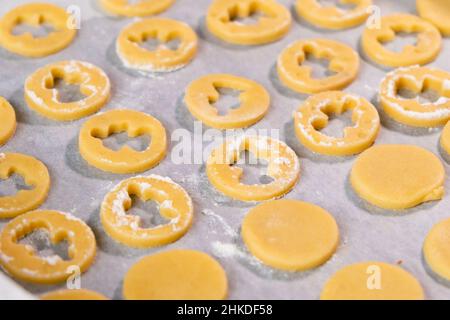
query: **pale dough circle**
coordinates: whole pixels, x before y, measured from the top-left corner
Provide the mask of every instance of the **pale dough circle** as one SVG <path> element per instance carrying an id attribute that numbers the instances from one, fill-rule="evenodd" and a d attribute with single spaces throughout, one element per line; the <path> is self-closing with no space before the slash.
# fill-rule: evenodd
<path id="1" fill-rule="evenodd" d="M 285 36 L 291 27 L 292 19 L 290 12 L 282 5 L 273 0 L 214 0 L 208 9 L 206 20 L 206 24 L 209 31 L 218 38 L 226 42 L 241 45 L 257 45 L 269 43 L 276 41 Z M 261 13 L 263 14 L 255 24 L 245 24 L 234 21 L 237 18 L 246 18 L 255 13 Z"/>
<path id="2" fill-rule="evenodd" d="M 24 56 L 31 57 L 44 57 L 55 53 L 67 47 L 73 40 L 76 34 L 76 29 L 68 28 L 68 22 L 73 18 L 62 8 L 53 4 L 39 3 L 32 3 L 21 5 L 10 11 L 0 19 L 0 45 L 11 52 Z M 49 24 L 55 29 L 45 37 L 35 37 L 29 32 L 18 35 L 13 35 L 13 30 L 19 23 L 22 23 L 37 27 L 44 23 Z"/>
<path id="3" fill-rule="evenodd" d="M 447 218 L 434 226 L 428 234 L 423 245 L 423 254 L 425 261 L 432 271 L 444 279 L 450 281 L 450 219 Z"/>
<path id="4" fill-rule="evenodd" d="M 14 135 L 16 128 L 16 117 L 14 109 L 7 100 L 0 96 L 0 117 L 1 121 L 0 130 L 0 147 L 4 144 Z"/>
<path id="5" fill-rule="evenodd" d="M 29 190 L 20 190 L 14 195 L 0 197 L 0 219 L 12 218 L 29 211 L 37 208 L 46 200 L 50 187 L 50 176 L 47 167 L 40 161 L 30 156 L 16 153 L 0 153 L 0 180 L 8 179 L 12 174 L 16 173 L 23 177 L 26 184 L 33 187 Z"/>
<path id="6" fill-rule="evenodd" d="M 445 126 L 442 132 L 440 140 L 440 145 L 445 152 L 449 155 L 450 155 L 450 120 Z"/>
<path id="7" fill-rule="evenodd" d="M 185 93 L 184 101 L 188 109 L 194 117 L 211 127 L 219 129 L 232 129 L 249 127 L 262 119 L 269 110 L 270 102 L 270 96 L 266 89 L 261 85 L 254 81 L 248 79 L 227 74 L 210 74 L 202 77 L 192 82 L 187 88 Z M 225 115 L 219 115 L 217 110 L 212 104 L 216 102 L 220 96 L 218 88 L 228 88 L 243 91 L 239 96 L 240 106 L 231 110 Z"/>
<path id="8" fill-rule="evenodd" d="M 419 16 L 427 20 L 436 26 L 444 36 L 450 36 L 450 24 L 448 20 L 450 16 L 450 2 L 447 0 L 417 0 L 416 5 Z"/>
<path id="9" fill-rule="evenodd" d="M 42 284 L 55 284 L 65 281 L 71 274 L 74 266 L 79 268 L 80 272 L 86 271 L 93 262 L 96 254 L 96 242 L 95 237 L 91 229 L 81 220 L 67 213 L 45 210 L 47 211 L 38 210 L 29 212 L 13 219 L 5 226 L 0 235 L 0 265 L 11 275 L 21 280 L 28 282 Z M 37 254 L 34 248 L 28 245 L 19 244 L 19 241 L 27 235 L 39 229 L 45 229 L 49 234 L 49 238 L 53 245 L 65 240 L 69 243 L 68 250 L 69 260 L 63 260 L 57 255 L 46 257 L 42 257 Z"/>
<path id="10" fill-rule="evenodd" d="M 250 210 L 243 221 L 241 232 L 244 242 L 251 253 L 264 263 L 274 268 L 290 271 L 305 271 L 319 266 L 326 262 L 335 253 L 339 240 L 339 231 L 335 220 L 332 215 L 318 206 L 305 202 L 293 200 L 275 200 L 262 203 Z"/>
<path id="11" fill-rule="evenodd" d="M 197 36 L 190 26 L 182 22 L 175 20 L 163 18 L 150 18 L 134 22 L 124 28 L 120 33 L 116 42 L 116 50 L 118 55 L 125 67 L 139 71 L 152 72 L 169 72 L 177 70 L 185 66 L 193 59 L 197 52 L 198 42 Z M 156 49 L 151 51 L 140 46 L 140 44 L 151 38 L 154 38 L 161 42 Z M 178 46 L 174 51 L 165 44 L 176 39 L 180 41 Z"/>
<path id="12" fill-rule="evenodd" d="M 283 142 L 268 137 L 267 136 L 243 136 L 236 138 L 227 140 L 224 144 L 214 149 L 207 160 L 206 171 L 209 180 L 214 187 L 224 194 L 234 199 L 245 201 L 261 201 L 268 200 L 283 196 L 293 188 L 299 179 L 300 173 L 300 166 L 298 158 L 294 151 Z M 258 159 L 263 159 L 268 162 L 267 175 L 271 177 L 273 181 L 267 184 L 256 184 L 252 185 L 241 183 L 240 178 L 244 173 L 243 169 L 235 165 L 241 157 L 241 151 L 249 151 Z"/>
<path id="13" fill-rule="evenodd" d="M 94 116 L 84 123 L 80 131 L 79 138 L 79 149 L 82 156 L 89 164 L 101 170 L 119 174 L 125 174 L 146 171 L 159 164 L 166 155 L 167 143 L 166 131 L 162 124 L 155 118 L 147 114 L 132 110 L 118 109 L 99 114 Z M 115 133 L 121 132 L 127 132 L 129 137 L 136 137 L 145 134 L 151 136 L 151 142 L 147 148 L 143 151 L 137 151 L 127 146 L 123 146 L 120 150 L 115 151 L 104 146 L 102 140 Z"/>
<path id="14" fill-rule="evenodd" d="M 372 0 L 341 0 L 340 3 L 350 4 L 354 4 L 355 7 L 347 10 L 338 8 L 337 6 L 325 6 L 316 0 L 296 0 L 296 10 L 299 16 L 307 21 L 311 24 L 326 29 L 344 29 L 354 27 L 365 22 L 370 15 L 370 11 L 368 10 L 372 4 Z"/>
<path id="15" fill-rule="evenodd" d="M 41 300 L 97 300 L 109 300 L 105 296 L 99 293 L 92 291 L 84 289 L 62 289 L 60 290 L 52 291 L 42 295 L 40 297 Z"/>
<path id="16" fill-rule="evenodd" d="M 289 88 L 294 91 L 306 94 L 313 94 L 326 91 L 343 89 L 355 80 L 358 74 L 360 64 L 359 55 L 350 47 L 342 43 L 327 39 L 310 39 L 308 40 L 301 40 L 293 43 L 283 50 L 277 61 L 277 69 L 278 75 L 282 83 Z M 337 73 L 323 78 L 314 78 L 312 75 L 312 69 L 310 66 L 302 65 L 308 53 L 319 59 L 329 59 L 329 64 L 328 69 Z"/>
<path id="17" fill-rule="evenodd" d="M 107 12 L 114 15 L 130 17 L 144 16 L 148 16 L 157 14 L 162 12 L 168 9 L 176 0 L 142 0 L 138 2 L 134 1 L 133 3 L 130 3 L 130 0 L 99 0 L 100 6 Z"/>
<path id="18" fill-rule="evenodd" d="M 74 60 L 53 63 L 39 69 L 27 78 L 24 88 L 24 93 L 25 99 L 29 107 L 43 116 L 54 120 L 63 121 L 68 121 L 80 119 L 96 112 L 106 104 L 110 95 L 110 82 L 108 76 L 99 68 L 89 63 Z M 67 84 L 80 86 L 80 92 L 87 96 L 79 101 L 69 102 L 61 102 L 59 98 L 58 90 L 54 88 L 56 79 L 63 79 Z"/>
<path id="19" fill-rule="evenodd" d="M 390 67 L 402 67 L 416 65 L 416 64 L 423 65 L 432 62 L 440 53 L 442 40 L 438 29 L 426 20 L 410 14 L 392 14 L 381 18 L 381 23 L 380 28 L 372 27 L 366 27 L 363 33 L 361 43 L 365 54 L 373 61 L 380 65 Z M 394 40 L 397 32 L 418 32 L 417 43 L 414 45 L 407 45 L 399 52 L 392 51 L 386 48 L 383 44 Z"/>
<path id="20" fill-rule="evenodd" d="M 351 171 L 350 179 L 352 187 L 361 198 L 376 206 L 386 209 L 400 210 L 414 207 L 422 203 L 442 199 L 444 192 L 445 170 L 439 158 L 429 151 L 413 145 L 377 145 L 366 150 L 357 158 Z"/>
<path id="21" fill-rule="evenodd" d="M 408 272 L 398 266 L 380 262 L 363 262 L 347 266 L 335 273 L 327 282 L 322 291 L 321 296 L 321 300 L 422 300 L 425 298 L 423 290 L 420 284 L 416 278 Z"/>
<path id="22" fill-rule="evenodd" d="M 415 66 L 407 68 L 400 68 L 391 72 L 382 80 L 380 88 L 380 104 L 385 112 L 396 121 L 410 126 L 419 127 L 432 127 L 445 125 L 450 119 L 450 73 L 442 70 L 426 67 Z M 425 89 L 431 89 L 437 92 L 441 96 L 436 102 L 421 103 L 417 98 L 411 99 L 404 98 L 398 95 L 399 89 L 407 89 L 418 94 Z"/>
<path id="23" fill-rule="evenodd" d="M 183 188 L 168 178 L 155 175 L 135 177 L 123 181 L 107 194 L 102 204 L 100 212 L 100 216 L 102 224 L 107 234 L 117 241 L 130 247 L 147 248 L 169 244 L 181 238 L 189 229 L 192 224 L 193 216 L 193 206 L 191 198 Z M 132 205 L 131 195 L 135 195 L 144 201 L 153 200 L 158 204 L 160 215 L 170 221 L 165 224 L 151 227 L 141 227 L 141 220 L 140 216 L 126 214 Z"/>
<path id="24" fill-rule="evenodd" d="M 325 155 L 340 156 L 345 156 L 359 153 L 371 146 L 377 137 L 380 127 L 380 119 L 376 108 L 364 98 L 339 91 L 329 91 L 309 97 L 301 106 L 294 115 L 295 131 L 298 138 L 302 144 L 312 151 Z M 334 137 L 326 135 L 319 131 L 325 128 L 328 124 L 330 114 L 335 114 L 339 115 L 350 110 L 352 111 L 352 126 L 344 127 L 344 134 L 342 138 Z"/>
<path id="25" fill-rule="evenodd" d="M 131 267 L 125 276 L 123 283 L 123 295 L 125 299 L 130 300 L 221 300 L 227 297 L 228 288 L 227 277 L 225 272 L 219 263 L 208 255 L 202 252 L 193 250 L 182 250 L 179 249 L 162 252 L 144 257 Z"/>

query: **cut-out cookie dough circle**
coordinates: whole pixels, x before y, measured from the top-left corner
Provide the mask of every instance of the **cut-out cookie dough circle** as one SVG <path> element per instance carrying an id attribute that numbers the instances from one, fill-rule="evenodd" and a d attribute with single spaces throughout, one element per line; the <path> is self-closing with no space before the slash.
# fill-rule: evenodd
<path id="1" fill-rule="evenodd" d="M 307 21 L 312 25 L 327 29 L 344 29 L 353 27 L 364 23 L 370 15 L 370 11 L 368 10 L 372 4 L 372 0 L 344 0 L 339 2 L 346 4 L 353 4 L 356 6 L 348 10 L 339 8 L 336 6 L 325 6 L 316 0 L 296 0 L 296 10 L 299 16 Z"/>
<path id="2" fill-rule="evenodd" d="M 14 109 L 7 100 L 0 96 L 0 117 L 1 121 L 0 130 L 0 147 L 4 144 L 14 135 L 16 128 L 16 117 Z"/>
<path id="3" fill-rule="evenodd" d="M 447 0 L 417 0 L 416 3 L 418 14 L 423 18 L 427 20 L 436 26 L 444 36 L 450 36 L 450 25 L 448 21 L 450 14 L 450 2 Z"/>
<path id="4" fill-rule="evenodd" d="M 427 21 L 416 16 L 407 14 L 395 14 L 382 17 L 380 28 L 368 27 L 364 30 L 362 37 L 362 47 L 366 55 L 372 60 L 380 65 L 390 67 L 402 67 L 415 65 L 417 64 L 422 65 L 433 61 L 439 55 L 441 48 L 441 36 L 437 28 Z M 386 48 L 383 44 L 394 40 L 398 32 L 418 32 L 417 43 L 414 45 L 407 45 L 399 52 L 392 51 Z"/>
<path id="5" fill-rule="evenodd" d="M 449 155 L 450 155 L 450 120 L 445 126 L 442 132 L 440 140 L 440 144 L 443 150 Z"/>
<path id="6" fill-rule="evenodd" d="M 72 41 L 76 34 L 76 28 L 69 28 L 69 21 L 73 18 L 62 8 L 53 4 L 37 3 L 30 3 L 15 8 L 2 17 L 0 21 L 0 45 L 11 52 L 28 57 L 44 57 L 55 53 L 67 47 Z M 13 34 L 14 28 L 20 24 L 25 24 L 37 27 L 43 24 L 50 24 L 55 30 L 43 37 L 35 37 L 29 32 L 18 35 Z"/>
<path id="7" fill-rule="evenodd" d="M 339 156 L 345 156 L 359 153 L 371 146 L 374 142 L 378 134 L 380 127 L 380 121 L 378 113 L 375 107 L 364 98 L 338 91 L 331 91 L 322 93 L 309 97 L 294 115 L 295 129 L 296 134 L 301 143 L 314 152 L 326 155 Z M 340 115 L 349 110 L 352 110 L 352 118 L 353 126 L 345 127 L 343 138 L 333 137 L 319 132 L 328 125 L 329 117 L 332 114 Z"/>
<path id="8" fill-rule="evenodd" d="M 123 297 L 128 300 L 224 300 L 227 296 L 228 286 L 226 273 L 217 261 L 203 252 L 191 250 L 178 250 L 180 249 L 162 252 L 142 258 L 128 270 L 123 282 Z"/>
<path id="9" fill-rule="evenodd" d="M 50 187 L 50 176 L 46 166 L 40 161 L 30 156 L 16 153 L 0 153 L 0 180 L 8 179 L 14 173 L 21 175 L 28 186 L 32 186 L 31 190 L 19 190 L 16 194 L 9 196 L 0 196 L 0 219 L 11 218 L 15 217 L 21 214 L 37 208 L 46 200 Z"/>
<path id="10" fill-rule="evenodd" d="M 268 111 L 270 104 L 270 96 L 264 87 L 256 82 L 248 79 L 227 74 L 210 74 L 202 77 L 192 82 L 186 89 L 185 94 L 184 101 L 188 109 L 194 117 L 211 127 L 219 129 L 227 129 L 244 128 L 252 125 L 261 120 Z M 216 103 L 220 96 L 218 88 L 227 88 L 242 91 L 239 96 L 240 106 L 231 110 L 225 115 L 219 115 L 218 110 L 211 104 Z"/>
<path id="11" fill-rule="evenodd" d="M 335 273 L 327 282 L 321 293 L 321 300 L 421 300 L 425 299 L 423 290 L 417 279 L 408 272 L 398 266 L 380 262 L 363 262 L 347 266 Z"/>
<path id="12" fill-rule="evenodd" d="M 439 158 L 429 151 L 413 145 L 376 145 L 363 152 L 356 160 L 351 171 L 350 179 L 352 187 L 361 198 L 376 206 L 386 209 L 398 210 L 410 208 L 429 201 L 440 200 L 443 196 L 444 192 L 445 170 Z"/>
<path id="13" fill-rule="evenodd" d="M 147 248 L 169 244 L 181 238 L 189 229 L 192 223 L 193 217 L 193 207 L 191 198 L 183 188 L 168 178 L 161 177 L 156 175 L 151 175 L 144 177 L 137 177 L 128 179 L 123 181 L 108 194 L 106 196 L 102 204 L 100 214 L 102 224 L 107 234 L 117 241 L 131 247 L 143 248 Z M 166 224 L 150 227 L 141 227 L 141 217 L 127 214 L 127 210 L 131 208 L 132 204 L 131 195 L 135 195 L 144 201 L 153 200 L 157 202 L 161 216 L 169 220 Z"/>
<path id="14" fill-rule="evenodd" d="M 428 234 L 425 240 L 423 248 L 423 254 L 425 261 L 432 271 L 444 279 L 450 282 L 450 219 L 446 219 L 435 225 Z"/>
<path id="15" fill-rule="evenodd" d="M 339 240 L 339 231 L 335 220 L 327 211 L 313 204 L 294 200 L 274 200 L 260 204 L 249 211 L 243 221 L 241 235 L 247 247 L 253 255 L 264 263 L 274 268 L 290 271 L 303 271 L 317 267 L 323 264 L 335 253 Z"/>
<path id="16" fill-rule="evenodd" d="M 130 17 L 146 16 L 155 15 L 164 11 L 168 9 L 176 0 L 142 0 L 138 2 L 135 1 L 131 4 L 129 0 L 98 0 L 99 3 L 103 10 L 113 15 L 123 16 Z"/>
<path id="17" fill-rule="evenodd" d="M 169 72 L 177 70 L 187 65 L 193 59 L 197 52 L 198 40 L 196 33 L 192 29 L 192 28 L 183 22 L 164 18 L 151 18 L 134 22 L 123 29 L 118 36 L 116 43 L 116 50 L 118 55 L 125 67 L 139 71 L 152 72 Z M 156 49 L 151 51 L 141 46 L 145 41 L 151 39 L 156 39 L 161 42 Z M 174 40 L 179 40 L 179 44 L 177 48 L 173 50 L 167 46 L 167 43 Z"/>
<path id="18" fill-rule="evenodd" d="M 290 12 L 282 5 L 273 0 L 214 0 L 208 10 L 206 18 L 206 24 L 209 31 L 218 38 L 229 43 L 241 45 L 257 45 L 264 44 L 276 41 L 285 36 L 291 27 L 292 19 Z M 252 24 L 245 24 L 234 20 L 247 18 L 255 14 L 260 14 L 258 21 Z"/>
<path id="19" fill-rule="evenodd" d="M 166 156 L 167 142 L 166 131 L 162 124 L 155 118 L 147 114 L 141 112 L 130 110 L 113 110 L 94 116 L 84 123 L 80 131 L 79 140 L 79 149 L 82 156 L 89 164 L 101 170 L 119 174 L 125 174 L 141 172 L 148 170 L 157 165 Z M 147 148 L 143 151 L 137 151 L 127 146 L 123 146 L 120 150 L 116 151 L 105 147 L 101 139 L 105 139 L 113 133 L 127 132 L 129 137 L 136 137 L 145 134 L 151 136 L 151 142 Z"/>
<path id="20" fill-rule="evenodd" d="M 56 211 L 41 211 L 39 210 L 26 213 L 12 220 L 5 226 L 0 235 L 0 264 L 8 273 L 17 278 L 27 282 L 43 284 L 54 284 L 65 281 L 74 271 L 74 267 L 79 268 L 80 273 L 86 271 L 93 262 L 96 252 L 96 242 L 95 237 L 91 229 L 81 220 L 69 214 Z M 44 230 L 48 232 L 51 243 L 56 244 L 62 241 L 68 241 L 68 260 L 62 260 L 59 256 L 55 255 L 46 257 L 39 256 L 35 249 L 29 245 L 21 244 L 18 242 L 29 234 L 38 230 Z"/>
<path id="21" fill-rule="evenodd" d="M 450 119 L 450 73 L 438 69 L 426 67 L 413 66 L 408 68 L 400 68 L 391 72 L 382 80 L 380 90 L 380 104 L 385 112 L 396 121 L 410 126 L 421 127 L 430 127 L 441 126 L 447 123 Z M 431 89 L 437 92 L 441 97 L 434 102 L 421 103 L 417 97 L 409 99 L 402 97 L 398 94 L 401 89 L 405 89 L 417 94 L 421 93 L 424 89 Z"/>
<path id="22" fill-rule="evenodd" d="M 208 159 L 206 167 L 206 172 L 209 180 L 214 187 L 224 194 L 234 199 L 245 201 L 261 201 L 268 200 L 283 196 L 290 191 L 294 187 L 298 180 L 300 175 L 300 167 L 298 158 L 294 151 L 283 142 L 264 136 L 244 136 L 237 138 L 231 139 L 227 141 L 222 145 L 214 149 Z M 274 180 L 267 184 L 257 184 L 251 185 L 242 183 L 240 180 L 244 173 L 243 169 L 235 165 L 240 158 L 242 151 L 247 151 L 254 155 L 256 159 L 262 159 L 268 162 L 267 175 Z"/>
<path id="23" fill-rule="evenodd" d="M 61 289 L 63 290 L 58 290 L 47 293 L 40 296 L 40 300 L 109 300 L 105 296 L 99 293 L 92 291 L 84 289 Z"/>
<path id="24" fill-rule="evenodd" d="M 358 74 L 360 62 L 358 54 L 350 47 L 346 45 L 332 40 L 324 39 L 309 39 L 295 42 L 287 47 L 280 55 L 277 62 L 277 67 L 278 75 L 282 83 L 290 89 L 300 93 L 309 94 L 313 94 L 326 91 L 343 89 L 355 80 Z M 314 78 L 312 74 L 312 68 L 301 64 L 306 60 L 308 53 L 319 59 L 329 59 L 329 64 L 328 69 L 336 73 L 323 78 Z"/>
<path id="25" fill-rule="evenodd" d="M 108 76 L 99 68 L 89 63 L 80 61 L 71 60 L 53 63 L 39 69 L 27 78 L 24 89 L 24 93 L 25 99 L 29 107 L 43 116 L 54 120 L 63 121 L 68 121 L 80 119 L 96 112 L 106 104 L 110 95 L 110 82 Z M 71 85 L 79 85 L 81 94 L 87 96 L 81 100 L 72 102 L 61 102 L 54 84 L 60 79 Z"/>

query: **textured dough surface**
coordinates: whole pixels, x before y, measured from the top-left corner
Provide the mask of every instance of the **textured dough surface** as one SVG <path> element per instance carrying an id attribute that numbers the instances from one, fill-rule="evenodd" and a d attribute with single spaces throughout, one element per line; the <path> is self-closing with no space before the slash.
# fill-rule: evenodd
<path id="1" fill-rule="evenodd" d="M 450 25 L 449 21 L 450 13 L 450 1 L 446 0 L 417 0 L 417 10 L 420 16 L 425 19 L 429 21 L 433 24 L 440 30 L 443 35 L 448 36 L 450 35 Z"/>
<path id="2" fill-rule="evenodd" d="M 450 281 L 450 219 L 447 219 L 440 222 L 433 227 L 427 236 L 424 243 L 423 250 L 424 259 L 433 272 L 434 272 L 445 280 Z"/>
<path id="3" fill-rule="evenodd" d="M 14 135 L 16 128 L 16 117 L 15 112 L 13 108 L 7 100 L 0 96 L 0 117 L 1 121 L 0 130 L 0 147 L 4 144 Z"/>
<path id="4" fill-rule="evenodd" d="M 50 292 L 40 296 L 40 300 L 108 300 L 106 297 L 99 293 L 92 291 L 84 289 L 61 289 L 63 290 L 58 290 Z"/>
<path id="5" fill-rule="evenodd" d="M 99 3 L 103 10 L 113 15 L 123 16 L 130 17 L 137 17 L 154 15 L 162 12 L 168 9 L 176 0 L 147 0 L 135 1 L 131 2 L 130 0 L 98 0 Z"/>

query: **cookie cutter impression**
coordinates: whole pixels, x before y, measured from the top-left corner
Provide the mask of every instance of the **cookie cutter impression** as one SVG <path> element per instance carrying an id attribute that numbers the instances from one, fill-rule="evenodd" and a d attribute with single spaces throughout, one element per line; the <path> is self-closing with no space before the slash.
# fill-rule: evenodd
<path id="1" fill-rule="evenodd" d="M 16 117 L 14 109 L 8 101 L 2 97 L 0 97 L 0 118 L 2 121 L 0 128 L 0 147 L 4 144 L 14 135 L 16 128 L 17 123 L 16 122 Z"/>
<path id="2" fill-rule="evenodd" d="M 107 12 L 114 15 L 130 17 L 143 16 L 148 16 L 157 14 L 162 12 L 168 9 L 176 0 L 166 0 L 148 1 L 142 0 L 138 2 L 133 0 L 132 4 L 129 0 L 98 0 L 100 6 Z"/>

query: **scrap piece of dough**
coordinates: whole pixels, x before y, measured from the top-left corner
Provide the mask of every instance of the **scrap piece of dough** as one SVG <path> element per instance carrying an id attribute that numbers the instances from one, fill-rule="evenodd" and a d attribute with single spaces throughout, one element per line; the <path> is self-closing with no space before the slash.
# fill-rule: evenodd
<path id="1" fill-rule="evenodd" d="M 449 155 L 450 155 L 450 120 L 445 126 L 442 132 L 440 140 L 440 145 L 445 152 Z"/>
<path id="2" fill-rule="evenodd" d="M 90 290 L 82 289 L 62 289 L 60 290 L 52 291 L 42 295 L 40 297 L 41 300 L 97 300 L 109 300 L 105 296 L 99 293 Z"/>
<path id="3" fill-rule="evenodd" d="M 300 93 L 309 94 L 313 94 L 326 91 L 343 89 L 355 80 L 358 74 L 360 63 L 359 56 L 355 50 L 348 46 L 342 43 L 327 39 L 310 39 L 295 42 L 288 46 L 280 55 L 277 62 L 277 69 L 278 75 L 282 83 L 290 89 Z M 328 69 L 336 73 L 323 78 L 314 78 L 312 74 L 312 69 L 310 66 L 302 65 L 309 53 L 318 59 L 329 59 L 329 64 Z"/>
<path id="4" fill-rule="evenodd" d="M 432 271 L 444 279 L 450 281 L 450 219 L 445 219 L 434 226 L 428 234 L 423 245 L 423 254 L 425 261 Z"/>
<path id="5" fill-rule="evenodd" d="M 79 138 L 79 149 L 82 156 L 89 164 L 101 170 L 119 174 L 135 173 L 148 170 L 157 165 L 166 156 L 167 142 L 166 131 L 162 124 L 155 118 L 147 114 L 132 110 L 119 109 L 113 110 L 94 116 L 84 123 L 80 131 Z M 151 142 L 147 148 L 143 151 L 137 151 L 127 146 L 123 146 L 120 150 L 115 151 L 104 146 L 102 140 L 115 133 L 121 132 L 127 132 L 129 137 L 136 137 L 146 134 L 151 137 Z"/>
<path id="6" fill-rule="evenodd" d="M 268 200 L 283 196 L 293 188 L 299 179 L 300 173 L 300 167 L 298 158 L 294 151 L 283 142 L 264 136 L 244 136 L 228 140 L 222 145 L 214 149 L 209 156 L 206 167 L 206 172 L 209 180 L 214 187 L 224 194 L 234 199 L 245 201 L 261 201 Z M 268 162 L 267 175 L 271 177 L 273 181 L 267 184 L 258 184 L 250 185 L 242 183 L 240 179 L 244 173 L 243 169 L 236 165 L 241 155 L 241 151 L 249 151 L 258 159 L 263 159 Z"/>
<path id="7" fill-rule="evenodd" d="M 282 5 L 273 0 L 214 0 L 208 10 L 206 18 L 206 24 L 209 31 L 218 38 L 229 43 L 241 45 L 257 45 L 269 43 L 279 40 L 287 34 L 290 29 L 292 22 L 291 12 Z M 254 24 L 244 24 L 234 20 L 239 18 L 241 19 L 249 17 L 255 14 L 262 14 Z"/>
<path id="8" fill-rule="evenodd" d="M 174 242 L 183 236 L 189 229 L 192 224 L 193 216 L 193 207 L 191 198 L 183 188 L 168 178 L 154 175 L 143 177 L 137 177 L 128 179 L 123 181 L 113 189 L 110 193 L 106 195 L 101 207 L 100 216 L 102 224 L 107 234 L 117 241 L 131 247 L 143 248 L 147 248 L 164 245 Z M 131 195 L 134 195 L 145 201 L 153 200 L 157 202 L 161 216 L 171 221 L 165 224 L 152 227 L 141 227 L 141 220 L 140 216 L 126 214 L 132 205 Z"/>
<path id="9" fill-rule="evenodd" d="M 116 42 L 116 50 L 118 55 L 125 67 L 139 71 L 154 72 L 169 72 L 177 70 L 187 65 L 193 59 L 197 52 L 198 42 L 197 36 L 190 26 L 182 22 L 175 20 L 163 18 L 148 18 L 150 19 L 138 20 L 125 27 L 120 33 Z M 141 44 L 150 39 L 156 39 L 161 42 L 156 49 L 151 51 L 141 46 Z M 167 43 L 174 40 L 179 40 L 179 45 L 175 50 L 167 46 Z"/>
<path id="10" fill-rule="evenodd" d="M 50 176 L 47 167 L 40 161 L 30 156 L 16 153 L 0 153 L 0 180 L 8 179 L 12 174 L 16 173 L 23 177 L 24 181 L 27 185 L 33 188 L 29 190 L 24 189 L 19 191 L 13 195 L 0 197 L 0 219 L 11 218 L 15 217 L 21 214 L 37 208 L 46 200 L 50 187 Z"/>
<path id="11" fill-rule="evenodd" d="M 244 128 L 253 125 L 263 118 L 269 109 L 270 103 L 270 96 L 266 89 L 261 85 L 254 81 L 248 79 L 227 74 L 211 74 L 200 78 L 192 82 L 186 89 L 185 94 L 184 101 L 188 109 L 194 117 L 211 127 L 219 129 L 229 129 Z M 218 110 L 211 104 L 216 103 L 220 96 L 218 88 L 228 88 L 242 91 L 239 96 L 240 106 L 231 110 L 225 115 L 219 115 Z"/>
<path id="12" fill-rule="evenodd" d="M 0 96 L 0 117 L 1 121 L 0 130 L 0 147 L 4 144 L 14 135 L 16 128 L 16 117 L 14 109 L 7 100 Z"/>
<path id="13" fill-rule="evenodd" d="M 123 16 L 130 17 L 137 17 L 155 15 L 165 11 L 176 1 L 174 0 L 142 0 L 138 2 L 134 1 L 133 3 L 130 3 L 130 0 L 99 0 L 100 6 L 107 12 L 113 15 Z"/>
<path id="14" fill-rule="evenodd" d="M 226 273 L 218 262 L 208 255 L 199 251 L 178 249 L 162 252 L 144 257 L 129 269 L 123 281 L 123 295 L 125 299 L 132 300 L 224 300 L 227 296 L 228 286 Z"/>
<path id="15" fill-rule="evenodd" d="M 410 14 L 394 14 L 382 17 L 380 28 L 368 27 L 364 30 L 362 37 L 362 47 L 366 55 L 372 60 L 380 65 L 390 67 L 403 67 L 415 65 L 423 65 L 433 61 L 440 54 L 442 39 L 438 29 L 426 20 Z M 383 44 L 394 40 L 398 32 L 418 32 L 417 43 L 414 45 L 407 45 L 399 52 L 392 51 L 386 48 Z"/>
<path id="16" fill-rule="evenodd" d="M 378 113 L 375 107 L 364 98 L 338 91 L 331 91 L 322 93 L 309 97 L 294 115 L 295 121 L 295 131 L 298 138 L 302 144 L 312 151 L 325 155 L 342 156 L 352 155 L 362 152 L 373 144 L 378 134 L 380 127 L 380 121 Z M 352 110 L 352 119 L 353 125 L 345 128 L 343 138 L 329 136 L 319 132 L 328 125 L 329 117 L 332 113 L 339 115 L 349 110 Z"/>
<path id="17" fill-rule="evenodd" d="M 350 28 L 364 23 L 370 15 L 369 9 L 372 4 L 372 0 L 341 0 L 340 3 L 345 4 L 352 4 L 356 7 L 346 10 L 347 9 L 342 9 L 336 6 L 325 6 L 316 0 L 296 0 L 296 10 L 299 16 L 307 21 L 312 25 L 327 29 L 332 29 L 336 30 Z"/>
<path id="18" fill-rule="evenodd" d="M 376 145 L 363 152 L 356 160 L 351 171 L 350 179 L 352 187 L 361 198 L 378 207 L 395 210 L 411 208 L 425 202 L 442 199 L 444 192 L 445 170 L 439 158 L 429 151 L 413 145 Z"/>
<path id="19" fill-rule="evenodd" d="M 73 40 L 76 34 L 76 28 L 70 28 L 69 22 L 73 18 L 67 13 L 65 9 L 52 4 L 42 3 L 31 3 L 29 4 L 21 5 L 10 11 L 0 19 L 0 45 L 11 52 L 28 57 L 42 57 L 50 55 L 60 51 L 68 46 Z M 43 37 L 35 37 L 29 32 L 18 35 L 13 34 L 14 28 L 21 23 L 37 27 L 43 24 L 50 24 L 55 30 Z"/>
<path id="20" fill-rule="evenodd" d="M 450 2 L 447 0 L 417 0 L 416 5 L 419 16 L 427 20 L 436 26 L 444 36 L 450 36 L 450 25 L 449 21 L 450 13 Z"/>
<path id="21" fill-rule="evenodd" d="M 274 200 L 260 204 L 249 211 L 243 221 L 241 235 L 247 247 L 253 255 L 264 263 L 274 268 L 290 271 L 303 271 L 317 267 L 327 261 L 335 253 L 339 240 L 339 231 L 335 220 L 331 214 L 316 205 L 296 200 Z"/>
<path id="22" fill-rule="evenodd" d="M 63 121 L 68 121 L 80 119 L 96 112 L 106 104 L 110 95 L 110 82 L 108 76 L 99 68 L 89 63 L 75 60 L 52 63 L 39 69 L 27 78 L 24 88 L 24 94 L 26 102 L 29 107 L 43 116 L 54 120 Z M 54 88 L 56 79 L 62 79 L 67 83 L 71 85 L 79 85 L 81 94 L 87 96 L 79 101 L 69 102 L 61 102 L 58 94 L 58 90 Z"/>
<path id="23" fill-rule="evenodd" d="M 363 262 L 347 266 L 335 273 L 328 281 L 322 291 L 321 296 L 321 300 L 421 300 L 425 299 L 423 290 L 417 279 L 411 274 L 400 267 L 382 262 Z"/>
<path id="24" fill-rule="evenodd" d="M 78 267 L 80 272 L 86 271 L 93 262 L 96 254 L 96 242 L 95 237 L 91 229 L 81 220 L 69 214 L 57 211 L 41 210 L 26 213 L 15 218 L 5 226 L 0 235 L 0 265 L 11 275 L 21 280 L 28 282 L 42 284 L 55 284 L 65 281 L 74 271 L 74 267 Z M 68 241 L 68 252 L 69 260 L 62 260 L 59 256 L 55 255 L 46 257 L 39 256 L 34 248 L 29 245 L 19 244 L 20 240 L 31 233 L 37 230 L 44 230 L 48 232 L 50 241 L 54 244 L 64 241 Z"/>
<path id="25" fill-rule="evenodd" d="M 406 125 L 418 127 L 432 127 L 445 125 L 450 119 L 450 73 L 442 70 L 428 67 L 413 66 L 408 68 L 400 68 L 391 72 L 382 80 L 380 90 L 380 104 L 386 113 L 395 120 Z M 399 96 L 398 93 L 401 89 L 409 90 L 418 94 L 427 89 L 431 89 L 437 92 L 441 96 L 436 102 L 421 103 L 417 98 L 409 99 Z"/>

